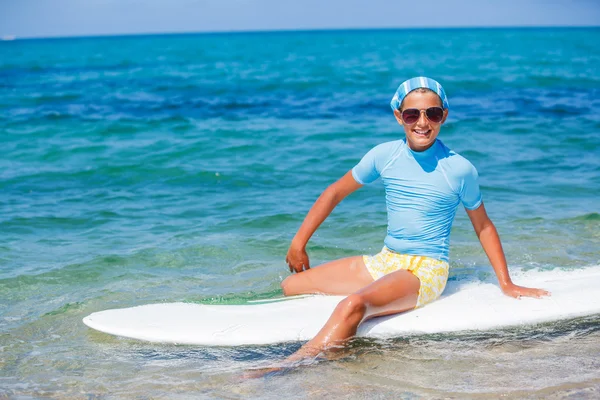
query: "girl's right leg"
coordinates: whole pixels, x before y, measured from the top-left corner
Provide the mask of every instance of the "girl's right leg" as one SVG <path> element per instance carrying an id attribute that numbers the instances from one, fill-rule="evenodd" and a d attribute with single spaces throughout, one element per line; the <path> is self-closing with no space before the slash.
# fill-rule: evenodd
<path id="1" fill-rule="evenodd" d="M 328 321 L 315 337 L 304 345 L 295 353 L 288 357 L 286 361 L 294 362 L 307 357 L 314 357 L 324 350 L 331 349 L 332 345 L 339 346 L 343 345 L 347 339 L 355 335 L 360 323 L 374 317 L 399 313 L 414 309 L 417 305 L 421 284 L 419 278 L 406 270 L 399 270 L 388 274 L 355 293 L 351 294 L 338 304 Z"/>
<path id="2" fill-rule="evenodd" d="M 375 281 L 368 271 L 363 260 L 363 256 L 354 256 L 329 262 L 308 270 L 288 276 L 281 284 L 284 295 L 288 296 L 302 294 L 310 294 L 347 295 L 354 293 Z"/>

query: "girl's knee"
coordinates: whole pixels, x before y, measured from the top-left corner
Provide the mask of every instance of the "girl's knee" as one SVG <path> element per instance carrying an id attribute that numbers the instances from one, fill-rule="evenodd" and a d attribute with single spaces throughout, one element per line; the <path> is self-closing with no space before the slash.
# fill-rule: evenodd
<path id="1" fill-rule="evenodd" d="M 294 291 L 294 287 L 295 285 L 294 283 L 297 279 L 297 275 L 291 275 L 287 277 L 281 282 L 281 286 L 284 296 L 290 296 L 298 293 Z"/>
<path id="2" fill-rule="evenodd" d="M 367 305 L 365 301 L 360 294 L 351 294 L 339 303 L 337 307 L 336 306 L 336 311 L 343 320 L 353 323 L 357 324 L 361 322 L 364 317 L 366 313 Z"/>

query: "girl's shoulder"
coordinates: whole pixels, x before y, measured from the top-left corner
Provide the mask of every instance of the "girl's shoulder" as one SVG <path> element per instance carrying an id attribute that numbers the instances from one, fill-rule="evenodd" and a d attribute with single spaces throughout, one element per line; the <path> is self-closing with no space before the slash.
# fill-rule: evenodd
<path id="1" fill-rule="evenodd" d="M 406 144 L 404 140 L 403 139 L 391 141 L 381 143 L 372 148 L 370 151 L 372 153 L 378 157 L 388 157 L 392 155 L 405 150 Z"/>
<path id="2" fill-rule="evenodd" d="M 398 139 L 400 140 L 395 140 L 381 143 L 375 146 L 374 148 L 385 149 L 401 149 L 406 147 L 406 141 L 403 139 Z"/>
<path id="3" fill-rule="evenodd" d="M 443 156 L 442 160 L 446 163 L 459 175 L 473 174 L 477 174 L 477 170 L 473 164 L 465 157 L 453 150 L 446 146 L 442 141 L 438 139 L 440 150 Z"/>

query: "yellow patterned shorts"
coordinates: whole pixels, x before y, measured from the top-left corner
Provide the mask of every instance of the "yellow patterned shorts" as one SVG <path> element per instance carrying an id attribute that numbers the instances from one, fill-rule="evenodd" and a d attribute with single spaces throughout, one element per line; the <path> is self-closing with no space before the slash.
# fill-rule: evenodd
<path id="1" fill-rule="evenodd" d="M 449 272 L 449 263 L 428 257 L 402 254 L 396 253 L 384 246 L 381 252 L 373 256 L 364 255 L 363 258 L 365 264 L 372 277 L 376 280 L 392 272 L 403 269 L 412 272 L 420 281 L 420 288 L 416 307 L 422 306 L 439 298 L 445 288 Z"/>

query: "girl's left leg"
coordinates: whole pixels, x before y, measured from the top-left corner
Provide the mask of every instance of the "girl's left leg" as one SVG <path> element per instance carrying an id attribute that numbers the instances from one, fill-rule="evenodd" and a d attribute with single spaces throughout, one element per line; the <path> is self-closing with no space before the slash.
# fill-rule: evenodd
<path id="1" fill-rule="evenodd" d="M 293 274 L 284 279 L 281 285 L 284 295 L 288 296 L 302 294 L 313 294 L 315 293 L 333 295 L 346 295 L 356 292 L 375 281 L 366 267 L 362 256 L 354 256 L 329 262 L 299 273 Z"/>
<path id="2" fill-rule="evenodd" d="M 374 317 L 398 313 L 414 309 L 417 303 L 420 286 L 420 279 L 407 270 L 398 270 L 383 277 L 347 297 L 338 304 L 328 321 L 315 337 L 304 345 L 285 361 L 295 361 L 307 357 L 314 357 L 331 346 L 342 344 L 349 338 L 355 335 L 358 327 L 361 322 Z"/>

